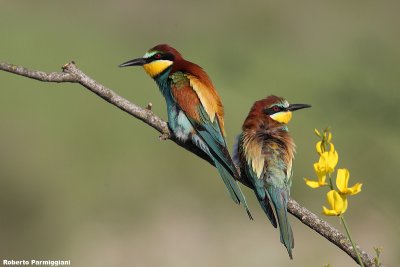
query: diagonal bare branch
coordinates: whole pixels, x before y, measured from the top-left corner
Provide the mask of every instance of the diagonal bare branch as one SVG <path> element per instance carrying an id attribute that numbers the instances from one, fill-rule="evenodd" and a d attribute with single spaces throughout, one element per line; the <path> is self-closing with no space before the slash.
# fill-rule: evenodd
<path id="1" fill-rule="evenodd" d="M 54 72 L 48 73 L 41 71 L 30 70 L 24 67 L 14 65 L 0 62 L 0 70 L 23 76 L 45 82 L 53 82 L 60 83 L 65 82 L 78 83 L 110 103 L 150 126 L 161 133 L 160 139 L 170 139 L 178 145 L 193 153 L 211 164 L 213 164 L 210 158 L 203 152 L 189 142 L 183 142 L 176 138 L 169 129 L 167 123 L 157 116 L 151 110 L 151 104 L 146 108 L 142 108 L 120 96 L 112 90 L 97 82 L 88 76 L 77 67 L 73 61 L 64 65 L 61 72 Z M 289 212 L 304 224 L 324 237 L 330 242 L 334 244 L 346 253 L 357 262 L 357 256 L 348 238 L 336 229 L 313 213 L 290 198 L 288 208 Z M 361 254 L 361 258 L 365 266 L 375 266 L 373 258 L 366 252 L 357 247 Z M 242 179 L 238 180 L 246 185 Z"/>

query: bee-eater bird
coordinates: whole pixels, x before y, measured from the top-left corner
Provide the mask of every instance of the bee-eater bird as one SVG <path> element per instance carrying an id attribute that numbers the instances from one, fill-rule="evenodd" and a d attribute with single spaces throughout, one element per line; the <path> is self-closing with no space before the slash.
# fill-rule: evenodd
<path id="1" fill-rule="evenodd" d="M 252 219 L 244 196 L 237 182 L 238 173 L 228 151 L 225 138 L 224 123 L 224 113 L 222 103 L 209 77 L 203 69 L 198 65 L 184 59 L 178 51 L 170 46 L 165 44 L 161 44 L 150 49 L 143 57 L 134 59 L 121 64 L 120 67 L 133 66 L 142 66 L 148 75 L 154 79 L 166 101 L 168 117 L 168 125 L 178 139 L 185 141 L 189 140 L 209 156 L 214 163 L 234 202 L 238 204 L 242 203 L 246 210 L 250 219 Z"/>
<path id="2" fill-rule="evenodd" d="M 284 99 L 273 95 L 265 98 L 254 103 L 242 127 L 242 132 L 238 137 L 237 143 L 234 149 L 234 159 L 240 167 L 241 173 L 245 178 L 253 189 L 256 196 L 260 204 L 270 221 L 275 228 L 279 225 L 281 241 L 285 246 L 291 259 L 294 246 L 294 240 L 292 230 L 288 220 L 287 209 L 287 205 L 290 193 L 292 166 L 295 150 L 295 145 L 288 131 L 287 123 L 292 119 L 292 111 L 310 107 L 310 105 L 302 104 L 290 104 Z"/>

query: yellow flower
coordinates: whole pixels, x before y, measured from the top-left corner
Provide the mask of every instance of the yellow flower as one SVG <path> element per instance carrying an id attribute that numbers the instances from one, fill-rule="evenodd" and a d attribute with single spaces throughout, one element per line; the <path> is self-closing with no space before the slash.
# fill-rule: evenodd
<path id="1" fill-rule="evenodd" d="M 319 131 L 317 131 L 319 130 L 315 128 L 314 130 L 315 134 L 319 137 L 321 137 L 321 135 Z"/>
<path id="2" fill-rule="evenodd" d="M 319 155 L 320 155 L 322 154 L 324 149 L 323 146 L 322 141 L 318 141 L 320 142 L 317 142 L 316 146 L 316 150 Z"/>
<path id="3" fill-rule="evenodd" d="M 328 133 L 327 142 L 330 143 L 331 143 L 332 139 L 332 133 L 330 132 Z"/>
<path id="4" fill-rule="evenodd" d="M 315 181 L 305 178 L 304 179 L 307 185 L 312 188 L 316 188 L 327 185 L 329 184 L 326 181 L 326 173 L 320 171 L 322 170 L 319 169 L 319 165 L 318 163 L 314 163 L 314 168 L 316 175 L 317 173 L 318 181 Z"/>
<path id="5" fill-rule="evenodd" d="M 321 155 L 324 151 L 325 153 L 325 146 L 330 145 L 332 145 L 331 140 L 332 142 L 332 134 L 328 129 L 324 130 L 323 137 L 320 133 L 316 128 L 314 131 L 316 135 L 322 139 L 321 141 L 317 142 L 316 147 L 316 151 Z M 331 148 L 332 150 L 332 147 Z"/>
<path id="6" fill-rule="evenodd" d="M 317 148 L 317 150 L 320 154 L 320 158 L 318 163 L 318 168 L 322 173 L 329 174 L 333 172 L 338 162 L 338 154 L 334 148 L 334 146 L 331 142 L 330 146 L 330 150 L 329 152 L 327 151 L 323 152 L 320 150 L 319 152 Z"/>
<path id="7" fill-rule="evenodd" d="M 348 170 L 344 168 L 345 169 L 338 169 L 337 174 L 336 181 L 336 185 L 338 189 L 340 194 L 345 195 L 353 195 L 358 194 L 361 190 L 362 185 L 361 183 L 357 183 L 353 186 L 352 187 L 348 187 L 349 177 L 350 175 Z"/>
<path id="8" fill-rule="evenodd" d="M 344 213 L 347 209 L 347 199 L 345 196 L 341 195 L 336 191 L 332 190 L 327 193 L 327 200 L 329 204 L 331 207 L 331 209 L 329 209 L 324 206 L 323 207 L 323 213 L 328 216 L 338 216 Z"/>
<path id="9" fill-rule="evenodd" d="M 316 181 L 304 178 L 305 182 L 309 187 L 313 188 L 317 188 L 322 186 L 327 185 L 326 178 L 327 174 L 333 173 L 338 161 L 338 154 L 335 149 L 333 144 L 330 142 L 330 150 L 325 152 L 322 141 L 319 141 L 316 145 L 316 151 L 320 154 L 320 158 L 318 162 L 314 164 L 314 168 L 316 175 L 317 173 L 318 180 Z"/>

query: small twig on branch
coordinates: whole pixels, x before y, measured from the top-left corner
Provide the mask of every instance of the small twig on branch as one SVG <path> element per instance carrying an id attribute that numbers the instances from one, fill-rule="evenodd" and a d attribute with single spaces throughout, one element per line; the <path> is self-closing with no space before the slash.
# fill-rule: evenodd
<path id="1" fill-rule="evenodd" d="M 146 107 L 147 110 L 151 110 L 152 108 L 152 104 L 150 101 Z"/>
<path id="2" fill-rule="evenodd" d="M 147 107 L 142 108 L 120 96 L 110 89 L 92 79 L 84 73 L 72 62 L 65 64 L 62 68 L 62 72 L 54 72 L 48 73 L 41 71 L 30 70 L 23 67 L 0 62 L 0 70 L 6 71 L 12 73 L 41 81 L 46 82 L 54 82 L 59 83 L 63 82 L 78 83 L 85 87 L 105 100 L 136 118 L 142 121 L 156 130 L 161 134 L 160 139 L 164 140 L 169 139 L 178 145 L 193 153 L 213 165 L 209 157 L 190 142 L 183 142 L 177 139 L 169 129 L 167 123 L 150 111 L 152 106 L 150 102 Z M 336 229 L 294 200 L 290 198 L 288 207 L 288 211 L 303 223 L 321 235 L 341 249 L 357 262 L 357 257 L 355 251 L 352 247 L 348 238 Z M 373 258 L 369 254 L 358 247 L 363 262 L 365 266 L 375 266 Z"/>

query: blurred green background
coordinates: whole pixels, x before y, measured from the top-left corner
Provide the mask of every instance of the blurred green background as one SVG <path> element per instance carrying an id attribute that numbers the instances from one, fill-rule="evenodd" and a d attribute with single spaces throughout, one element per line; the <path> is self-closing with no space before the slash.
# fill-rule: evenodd
<path id="1" fill-rule="evenodd" d="M 314 108 L 296 113 L 289 127 L 297 145 L 292 197 L 318 215 L 325 204 L 325 193 L 305 187 L 302 177 L 314 177 L 312 165 L 316 160 L 314 128 L 332 127 L 335 144 L 340 156 L 339 166 L 350 168 L 351 183 L 363 182 L 363 193 L 352 198 L 346 215 L 354 237 L 361 247 L 372 253 L 374 246 L 383 247 L 382 259 L 386 266 L 395 266 L 400 259 L 399 182 L 396 166 L 400 160 L 399 150 L 400 18 L 398 1 L 196 1 L 117 1 L 2 1 L 0 11 L 1 52 L 0 60 L 46 71 L 57 71 L 66 61 L 75 60 L 80 68 L 92 77 L 138 105 L 144 106 L 151 101 L 157 114 L 166 119 L 165 104 L 154 82 L 139 68 L 118 69 L 117 64 L 144 54 L 147 49 L 159 43 L 168 43 L 175 47 L 188 59 L 201 65 L 211 76 L 225 105 L 228 142 L 231 146 L 252 103 L 270 94 L 283 96 L 293 103 L 310 103 Z M 275 229 L 269 223 L 249 190 L 245 189 L 256 221 L 249 221 L 243 210 L 232 203 L 216 171 L 208 164 L 169 141 L 159 142 L 157 132 L 75 84 L 47 84 L 0 71 L 0 259 L 71 259 L 73 266 L 300 266 L 356 266 L 348 256 L 291 216 L 295 239 L 294 260 L 290 261 Z M 342 230 L 337 218 L 324 218 Z"/>

